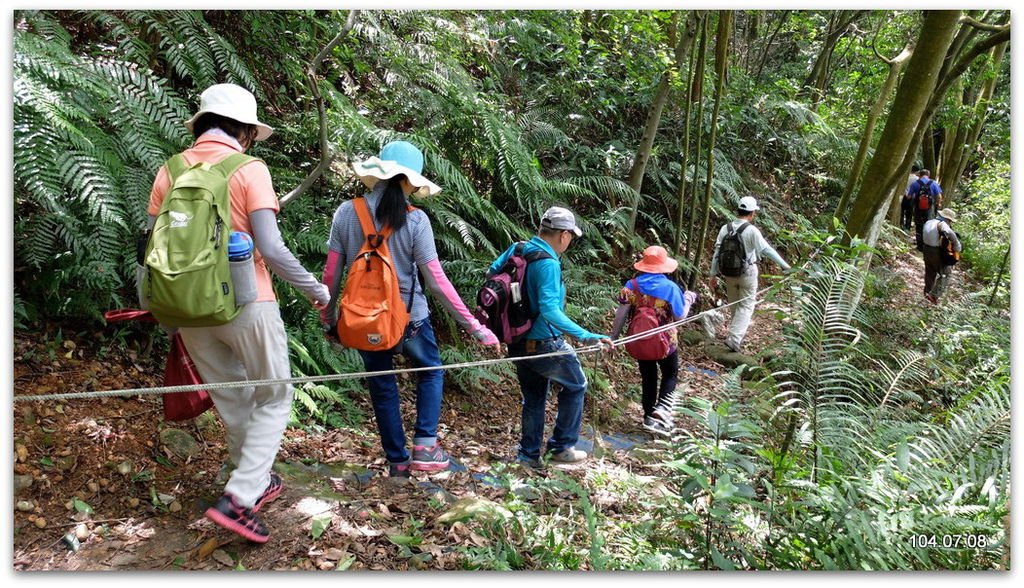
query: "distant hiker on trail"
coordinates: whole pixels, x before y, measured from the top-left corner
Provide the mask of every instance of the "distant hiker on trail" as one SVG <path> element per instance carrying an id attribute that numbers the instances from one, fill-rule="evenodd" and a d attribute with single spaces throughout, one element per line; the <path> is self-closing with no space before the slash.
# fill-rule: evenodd
<path id="1" fill-rule="evenodd" d="M 542 216 L 538 232 L 521 250 L 526 257 L 538 252 L 540 257 L 526 266 L 525 287 L 523 292 L 534 320 L 524 339 L 508 344 L 510 358 L 557 352 L 567 352 L 562 355 L 519 361 L 515 363 L 523 400 L 522 409 L 522 430 L 517 460 L 531 467 L 539 466 L 545 425 L 545 410 L 548 393 L 552 382 L 560 385 L 554 429 L 547 443 L 546 452 L 556 462 L 577 462 L 586 459 L 587 453 L 576 448 L 583 414 L 584 398 L 588 383 L 579 360 L 571 345 L 562 336 L 569 335 L 581 341 L 598 342 L 611 350 L 612 342 L 607 336 L 590 332 L 582 328 L 564 313 L 566 288 L 561 275 L 562 267 L 559 258 L 582 232 L 570 210 L 560 207 L 551 207 Z M 518 247 L 513 243 L 489 268 L 489 275 L 499 272 Z"/>
<path id="2" fill-rule="evenodd" d="M 934 216 L 934 212 L 941 206 L 942 190 L 938 183 L 930 179 L 930 170 L 922 169 L 919 173 L 919 179 L 908 187 L 907 192 L 911 199 L 914 213 L 916 247 L 919 251 L 923 251 L 922 231 L 924 224 Z"/>
<path id="3" fill-rule="evenodd" d="M 625 283 L 618 297 L 619 306 L 615 315 L 611 338 L 616 341 L 628 318 L 630 325 L 627 335 L 634 335 L 685 318 L 696 296 L 696 292 L 685 292 L 666 275 L 677 270 L 678 262 L 669 256 L 665 248 L 655 245 L 644 250 L 642 259 L 632 266 L 640 273 Z M 673 328 L 626 344 L 626 349 L 638 362 L 642 385 L 643 427 L 658 433 L 669 433 L 673 424 L 672 408 L 679 367 L 677 329 Z M 660 368 L 661 374 L 660 385 L 658 374 Z"/>
<path id="4" fill-rule="evenodd" d="M 188 192 L 189 186 L 180 187 L 176 180 L 202 161 L 213 165 L 216 170 L 223 161 L 228 168 L 219 180 L 223 189 L 226 174 L 230 213 L 228 227 L 218 217 L 214 239 L 223 236 L 224 241 L 212 244 L 217 255 L 228 256 L 227 233 L 233 231 L 251 234 L 255 289 L 254 300 L 244 305 L 231 321 L 217 326 L 182 326 L 178 332 L 205 383 L 291 378 L 288 341 L 268 268 L 303 292 L 320 309 L 329 302 L 329 290 L 302 267 L 282 241 L 277 224 L 278 201 L 267 165 L 261 160 L 240 155 L 256 142 L 270 137 L 272 129 L 258 120 L 256 99 L 248 90 L 234 84 L 217 84 L 202 92 L 199 111 L 184 124 L 197 139 L 193 145 L 159 169 L 152 188 L 148 209 L 154 242 L 176 231 L 200 234 L 199 247 L 209 242 L 207 227 L 189 227 L 198 224 L 197 214 L 161 209 L 165 201 L 180 202 L 178 194 Z M 217 524 L 257 543 L 268 541 L 269 533 L 256 516 L 258 509 L 281 494 L 282 480 L 271 471 L 290 412 L 293 392 L 290 384 L 208 390 L 225 427 L 229 456 L 234 466 L 219 501 L 204 514 Z M 194 305 L 199 286 L 182 295 L 182 300 Z M 156 218 L 167 211 L 170 224 Z"/>
<path id="5" fill-rule="evenodd" d="M 914 216 L 914 201 L 910 191 L 914 185 L 921 177 L 917 174 L 920 170 L 919 166 L 913 165 L 904 194 L 901 201 L 900 214 L 900 225 L 905 231 L 909 231 L 911 227 L 911 223 Z"/>
<path id="6" fill-rule="evenodd" d="M 363 196 L 343 202 L 333 215 L 323 280 L 329 285 L 333 299 L 322 315 L 330 335 L 337 334 L 342 344 L 358 349 L 368 372 L 393 370 L 395 354 L 402 354 L 417 368 L 443 365 L 422 286 L 426 286 L 455 321 L 482 345 L 499 345 L 492 332 L 472 316 L 440 266 L 430 219 L 425 212 L 410 206 L 406 198 L 412 194 L 437 195 L 442 189 L 421 175 L 425 157 L 412 143 L 397 141 L 386 144 L 378 156 L 353 164 L 353 170 L 370 191 Z M 451 456 L 438 443 L 437 429 L 441 411 L 444 378 L 442 370 L 417 372 L 416 417 L 411 456 L 406 446 L 396 375 L 368 377 L 370 396 L 382 446 L 389 464 L 389 476 L 408 479 L 411 470 L 438 471 L 448 469 Z M 367 321 L 367 317 L 394 312 L 395 322 L 383 328 L 394 328 L 394 341 L 383 340 L 386 333 Z M 342 290 L 342 274 L 347 280 Z"/>
<path id="7" fill-rule="evenodd" d="M 958 261 L 962 246 L 957 234 L 952 230 L 951 226 L 956 220 L 956 213 L 950 209 L 939 210 L 937 218 L 926 221 L 922 230 L 923 252 L 925 267 L 924 289 L 925 297 L 929 302 L 936 304 L 948 286 L 954 264 Z"/>
<path id="8" fill-rule="evenodd" d="M 725 345 L 734 352 L 740 352 L 742 341 L 750 324 L 756 303 L 754 295 L 758 289 L 758 264 L 766 256 L 787 271 L 790 267 L 764 238 L 758 228 L 753 225 L 754 216 L 759 207 L 755 198 L 747 196 L 739 200 L 736 219 L 722 226 L 718 235 L 712 259 L 710 287 L 713 293 L 717 288 L 717 278 L 720 274 L 725 280 L 727 298 L 730 303 L 740 301 L 732 306 L 732 316 Z"/>

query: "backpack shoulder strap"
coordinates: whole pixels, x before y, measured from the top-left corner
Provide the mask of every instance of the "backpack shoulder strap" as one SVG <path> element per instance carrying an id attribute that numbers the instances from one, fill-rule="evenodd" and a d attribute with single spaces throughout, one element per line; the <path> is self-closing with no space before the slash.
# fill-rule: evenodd
<path id="1" fill-rule="evenodd" d="M 745 221 L 738 227 L 737 227 L 735 232 L 737 236 L 737 237 L 741 235 L 746 229 L 746 228 L 750 226 L 750 222 Z"/>
<path id="2" fill-rule="evenodd" d="M 544 259 L 553 259 L 551 255 L 546 252 L 541 250 L 538 250 L 525 254 L 524 257 L 528 263 Z"/>
<path id="3" fill-rule="evenodd" d="M 226 178 L 230 178 L 240 167 L 258 159 L 243 153 L 235 153 L 223 159 L 212 167 L 221 171 Z"/>
<path id="4" fill-rule="evenodd" d="M 375 249 L 386 247 L 385 242 L 392 232 L 390 226 L 378 231 L 371 216 L 365 197 L 358 197 L 353 200 L 353 205 L 359 221 L 364 236 L 371 247 Z"/>
<path id="5" fill-rule="evenodd" d="M 639 307 L 643 306 L 647 306 L 647 304 L 640 304 L 647 301 L 647 295 L 642 293 L 639 286 L 638 281 L 636 277 L 629 280 L 633 287 L 632 289 L 636 298 L 637 302 L 636 306 Z"/>
<path id="6" fill-rule="evenodd" d="M 187 161 L 182 153 L 178 153 L 167 160 L 165 164 L 171 185 L 174 181 L 174 180 L 190 167 Z"/>

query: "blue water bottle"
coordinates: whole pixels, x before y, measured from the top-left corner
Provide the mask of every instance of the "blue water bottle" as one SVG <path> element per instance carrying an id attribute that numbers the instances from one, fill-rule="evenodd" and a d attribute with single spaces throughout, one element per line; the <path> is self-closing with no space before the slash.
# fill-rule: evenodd
<path id="1" fill-rule="evenodd" d="M 256 301 L 257 292 L 253 254 L 254 245 L 252 237 L 248 233 L 239 231 L 234 231 L 229 234 L 228 251 L 228 256 L 235 297 L 236 305 L 240 306 Z"/>

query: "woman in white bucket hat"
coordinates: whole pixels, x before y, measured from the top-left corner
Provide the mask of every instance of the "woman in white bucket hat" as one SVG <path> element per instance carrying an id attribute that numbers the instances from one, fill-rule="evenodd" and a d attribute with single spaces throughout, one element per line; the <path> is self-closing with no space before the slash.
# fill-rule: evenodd
<path id="1" fill-rule="evenodd" d="M 338 316 L 337 300 L 341 297 L 342 275 L 353 263 L 366 239 L 355 206 L 365 207 L 377 230 L 392 229 L 386 243 L 398 277 L 401 298 L 408 305 L 409 321 L 399 349 L 380 351 L 359 351 L 367 371 L 385 371 L 393 369 L 394 354 L 402 352 L 417 368 L 442 365 L 422 286 L 426 287 L 459 325 L 483 345 L 499 345 L 497 338 L 471 314 L 445 274 L 439 262 L 429 217 L 421 210 L 409 206 L 407 197 L 413 194 L 436 195 L 442 190 L 422 175 L 424 158 L 418 147 L 404 141 L 395 141 L 384 146 L 378 155 L 353 164 L 353 169 L 370 191 L 363 196 L 343 202 L 335 212 L 330 233 L 324 279 L 332 294 L 332 303 L 322 315 L 329 334 L 335 333 Z M 438 471 L 449 468 L 450 457 L 440 446 L 437 436 L 442 401 L 443 371 L 419 371 L 416 390 L 417 410 L 411 455 L 407 448 L 401 415 L 397 379 L 393 374 L 368 378 L 371 399 L 383 449 L 389 463 L 389 476 L 408 477 L 411 470 Z"/>
<path id="2" fill-rule="evenodd" d="M 257 114 L 257 106 L 255 98 L 248 90 L 234 84 L 225 83 L 211 86 L 202 93 L 200 99 L 200 108 L 195 115 L 184 123 L 185 127 L 192 133 L 197 121 L 205 115 L 212 114 L 255 127 L 253 136 L 246 148 L 250 147 L 252 142 L 265 140 L 273 133 L 273 129 L 259 120 Z"/>
<path id="3" fill-rule="evenodd" d="M 241 231 L 252 235 L 256 293 L 255 301 L 245 304 L 235 319 L 221 326 L 180 328 L 181 338 L 205 383 L 291 378 L 287 337 L 271 281 L 269 269 L 302 291 L 317 307 L 325 307 L 330 298 L 326 287 L 301 266 L 282 241 L 276 219 L 279 203 L 268 168 L 262 160 L 239 155 L 272 133 L 271 127 L 258 120 L 256 100 L 250 92 L 234 84 L 217 84 L 202 92 L 199 111 L 184 124 L 195 136 L 195 143 L 159 169 L 151 192 L 148 210 L 151 230 L 173 182 L 174 171 L 201 163 L 217 164 L 232 156 L 228 183 L 231 203 L 229 231 Z M 271 471 L 290 413 L 293 392 L 290 384 L 209 390 L 225 428 L 230 459 L 235 466 L 218 501 L 204 513 L 214 522 L 254 542 L 265 543 L 270 535 L 255 513 L 282 492 L 282 480 Z"/>

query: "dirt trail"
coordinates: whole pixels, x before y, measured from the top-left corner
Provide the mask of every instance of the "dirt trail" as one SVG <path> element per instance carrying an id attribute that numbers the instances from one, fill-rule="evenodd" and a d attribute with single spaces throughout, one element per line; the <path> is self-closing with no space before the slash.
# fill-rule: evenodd
<path id="1" fill-rule="evenodd" d="M 511 489 L 499 482 L 506 477 L 527 485 L 538 476 L 554 475 L 554 469 L 538 473 L 509 466 L 518 435 L 519 395 L 515 381 L 489 386 L 487 396 L 447 389 L 439 435 L 462 469 L 418 478 L 404 484 L 389 481 L 371 418 L 360 428 L 324 431 L 288 429 L 276 466 L 286 483 L 282 495 L 261 512 L 272 538 L 266 546 L 253 545 L 211 524 L 201 514 L 221 491 L 225 454 L 223 432 L 212 412 L 187 424 L 163 422 L 159 396 L 14 404 L 15 477 L 13 566 L 15 570 L 326 569 L 456 569 L 461 567 L 459 547 L 485 541 L 464 523 L 442 524 L 435 519 L 453 503 L 466 497 L 499 501 Z M 81 333 L 56 343 L 53 335 L 33 338 L 15 334 L 15 394 L 39 394 L 158 385 L 162 362 L 141 352 L 104 352 L 98 333 Z M 604 435 L 605 457 L 559 471 L 581 479 L 588 471 L 656 473 L 641 450 L 653 436 L 641 428 L 637 374 L 629 361 L 613 362 L 612 389 L 599 397 L 588 395 L 584 425 L 593 425 L 593 401 L 600 407 L 598 428 Z M 711 396 L 721 384 L 722 366 L 706 358 L 699 346 L 681 346 L 681 383 L 691 395 Z M 783 301 L 762 303 L 744 345 L 750 353 L 769 352 L 778 340 L 777 312 L 787 312 Z M 923 265 L 912 249 L 884 261 L 893 278 L 905 282 L 900 294 L 917 303 L 921 297 Z M 184 459 L 169 451 L 159 435 L 168 428 L 179 428 L 199 443 L 195 457 Z M 404 385 L 403 415 L 414 415 L 409 385 Z M 372 414 L 366 397 L 354 399 L 366 415 Z M 417 537 L 415 549 L 400 543 L 412 533 Z M 955 284 L 949 297 L 963 296 Z M 585 366 L 596 367 L 594 360 L 584 358 Z M 553 404 L 549 402 L 549 421 L 553 422 Z"/>

